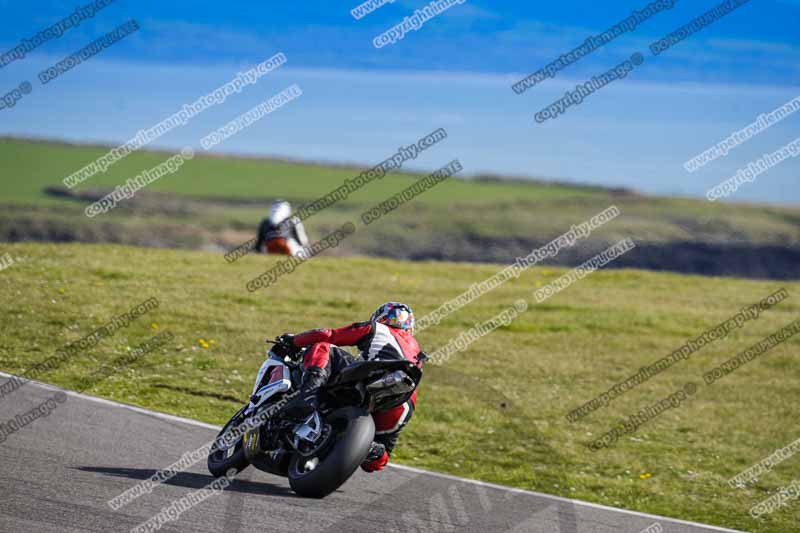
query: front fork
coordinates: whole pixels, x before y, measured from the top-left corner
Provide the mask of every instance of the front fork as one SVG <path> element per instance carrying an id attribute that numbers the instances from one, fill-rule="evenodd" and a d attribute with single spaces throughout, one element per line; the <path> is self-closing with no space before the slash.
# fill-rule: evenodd
<path id="1" fill-rule="evenodd" d="M 290 391 L 292 387 L 291 370 L 279 356 L 269 351 L 269 356 L 262 364 L 257 375 L 249 403 L 244 412 L 244 418 L 250 417 L 269 401 L 274 398 Z M 257 428 L 247 432 L 243 437 L 243 447 L 246 457 L 251 461 L 258 455 L 263 452 L 262 445 L 262 428 Z"/>

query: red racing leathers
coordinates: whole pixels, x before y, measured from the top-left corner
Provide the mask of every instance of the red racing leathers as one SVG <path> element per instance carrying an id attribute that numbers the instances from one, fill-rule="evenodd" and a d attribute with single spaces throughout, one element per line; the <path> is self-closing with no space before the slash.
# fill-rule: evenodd
<path id="1" fill-rule="evenodd" d="M 297 348 L 309 347 L 304 356 L 304 370 L 318 373 L 322 372 L 325 380 L 354 361 L 352 356 L 337 346 L 357 346 L 365 359 L 406 359 L 418 365 L 419 345 L 411 333 L 406 330 L 390 327 L 378 322 L 361 322 L 337 329 L 317 329 L 298 334 L 293 337 L 293 342 Z M 399 433 L 409 421 L 415 409 L 417 393 L 415 390 L 409 401 L 404 404 L 387 411 L 373 413 L 376 430 L 375 441 L 387 450 L 379 457 L 372 457 L 362 465 L 363 469 L 369 472 L 382 469 L 387 464 L 389 456 L 396 444 Z"/>

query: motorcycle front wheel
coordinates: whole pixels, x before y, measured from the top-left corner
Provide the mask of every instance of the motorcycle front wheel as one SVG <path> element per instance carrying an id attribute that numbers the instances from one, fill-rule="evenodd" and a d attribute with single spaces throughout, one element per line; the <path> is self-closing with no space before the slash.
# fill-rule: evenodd
<path id="1" fill-rule="evenodd" d="M 224 475 L 232 468 L 236 469 L 237 473 L 245 469 L 249 464 L 243 446 L 243 438 L 240 438 L 232 447 L 217 449 L 216 445 L 209 453 L 207 461 L 208 471 L 215 477 L 220 477 Z M 217 436 L 218 438 L 231 428 L 239 425 L 244 419 L 244 413 L 246 406 L 239 410 L 222 429 Z"/>

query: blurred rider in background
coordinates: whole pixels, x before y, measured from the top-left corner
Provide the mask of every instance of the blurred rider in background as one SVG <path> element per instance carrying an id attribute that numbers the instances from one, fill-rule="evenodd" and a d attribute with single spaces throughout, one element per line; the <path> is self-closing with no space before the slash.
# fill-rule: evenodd
<path id="1" fill-rule="evenodd" d="M 295 256 L 308 244 L 308 238 L 301 220 L 297 216 L 293 216 L 291 206 L 286 200 L 276 200 L 272 204 L 268 218 L 264 219 L 259 226 L 257 241 L 254 248 L 257 252 Z"/>

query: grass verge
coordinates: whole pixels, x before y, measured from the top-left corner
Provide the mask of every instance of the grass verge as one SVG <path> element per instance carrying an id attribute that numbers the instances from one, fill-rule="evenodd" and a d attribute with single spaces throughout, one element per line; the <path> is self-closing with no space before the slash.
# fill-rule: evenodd
<path id="1" fill-rule="evenodd" d="M 789 459 L 748 489 L 732 490 L 726 480 L 798 438 L 794 401 L 800 396 L 800 383 L 793 377 L 800 340 L 795 337 L 711 387 L 704 386 L 701 374 L 800 316 L 800 284 L 700 277 L 627 270 L 598 271 L 541 304 L 533 304 L 532 291 L 562 274 L 565 269 L 536 267 L 420 334 L 421 345 L 429 352 L 480 321 L 488 319 L 523 297 L 532 304 L 525 314 L 452 357 L 445 365 L 427 367 L 416 416 L 401 438 L 395 460 L 405 464 L 645 512 L 764 533 L 792 532 L 800 519 L 800 502 L 756 522 L 747 510 L 793 480 L 800 457 Z M 16 262 L 0 272 L 0 369 L 17 374 L 52 355 L 57 347 L 78 339 L 147 298 L 158 297 L 161 306 L 39 379 L 67 387 L 78 387 L 83 377 L 159 332 L 171 331 L 176 340 L 101 382 L 88 393 L 217 424 L 222 424 L 248 395 L 257 369 L 263 359 L 263 339 L 285 332 L 362 321 L 382 301 L 393 299 L 410 302 L 420 317 L 498 270 L 498 265 L 394 261 L 355 257 L 314 259 L 263 291 L 247 293 L 245 283 L 274 264 L 279 259 L 253 255 L 227 265 L 221 254 L 102 245 L 56 245 L 22 244 L 2 246 Z M 718 341 L 576 423 L 566 422 L 566 413 L 713 326 L 783 286 L 790 298 Z M 590 452 L 585 445 L 631 414 L 666 396 L 689 381 L 700 388 L 690 401 L 664 413 L 606 451 Z"/>

